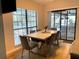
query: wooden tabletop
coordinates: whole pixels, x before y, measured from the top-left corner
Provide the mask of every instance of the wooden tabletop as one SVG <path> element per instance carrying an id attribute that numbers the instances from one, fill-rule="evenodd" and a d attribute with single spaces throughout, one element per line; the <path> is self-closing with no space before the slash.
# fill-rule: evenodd
<path id="1" fill-rule="evenodd" d="M 27 35 L 28 37 L 35 38 L 39 39 L 44 40 L 48 38 L 53 34 L 57 33 L 57 31 L 55 30 L 48 30 L 47 32 L 43 31 L 35 32 Z"/>

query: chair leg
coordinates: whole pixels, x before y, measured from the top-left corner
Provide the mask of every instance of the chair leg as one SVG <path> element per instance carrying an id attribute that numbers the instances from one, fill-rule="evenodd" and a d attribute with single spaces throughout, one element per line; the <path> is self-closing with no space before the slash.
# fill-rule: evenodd
<path id="1" fill-rule="evenodd" d="M 31 59 L 30 50 L 29 51 L 29 59 Z"/>
<path id="2" fill-rule="evenodd" d="M 22 59 L 23 59 L 23 55 L 24 49 L 22 47 Z"/>
<path id="3" fill-rule="evenodd" d="M 47 59 L 46 55 L 45 58 L 46 59 Z"/>
<path id="4" fill-rule="evenodd" d="M 59 45 L 59 40 L 57 38 L 57 45 Z"/>

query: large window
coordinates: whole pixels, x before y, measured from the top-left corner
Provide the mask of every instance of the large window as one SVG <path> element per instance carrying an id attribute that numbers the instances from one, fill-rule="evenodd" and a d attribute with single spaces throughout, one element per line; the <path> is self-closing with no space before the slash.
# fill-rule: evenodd
<path id="1" fill-rule="evenodd" d="M 27 35 L 30 30 L 33 31 L 31 30 L 36 30 L 37 26 L 37 18 L 36 11 L 34 10 L 27 10 L 19 8 L 18 7 L 17 11 L 13 12 L 13 26 L 14 34 L 14 38 L 15 46 L 16 46 L 20 44 L 21 44 L 20 39 L 20 37 L 18 36 L 23 35 Z"/>

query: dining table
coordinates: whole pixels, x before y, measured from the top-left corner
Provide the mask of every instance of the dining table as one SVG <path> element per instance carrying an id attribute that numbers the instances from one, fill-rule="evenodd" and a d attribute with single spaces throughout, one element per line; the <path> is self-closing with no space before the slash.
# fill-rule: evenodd
<path id="1" fill-rule="evenodd" d="M 50 38 L 52 35 L 57 33 L 59 31 L 55 30 L 48 30 L 44 31 L 46 30 L 42 30 L 40 31 L 28 34 L 27 36 L 29 39 L 30 37 L 32 41 L 31 42 L 33 41 L 37 43 L 38 45 L 39 50 L 43 51 L 41 52 L 41 56 L 42 54 L 44 56 L 49 54 L 50 56 L 50 52 L 48 52 L 52 50 L 50 49 L 51 47 L 50 43 L 48 43 L 48 41 L 51 42 Z"/>
<path id="2" fill-rule="evenodd" d="M 48 39 L 52 34 L 56 34 L 57 32 L 57 30 L 48 30 L 46 31 L 42 30 L 40 31 L 28 34 L 27 37 L 34 39 L 36 41 L 44 41 L 48 40 Z"/>

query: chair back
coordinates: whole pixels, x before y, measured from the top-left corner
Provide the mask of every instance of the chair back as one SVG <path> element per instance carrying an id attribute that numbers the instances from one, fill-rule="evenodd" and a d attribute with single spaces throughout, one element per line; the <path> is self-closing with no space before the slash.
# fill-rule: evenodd
<path id="1" fill-rule="evenodd" d="M 39 32 L 37 31 L 41 31 L 41 29 L 37 29 L 36 31 Z"/>
<path id="2" fill-rule="evenodd" d="M 60 39 L 60 31 L 57 31 L 56 35 L 56 39 Z"/>
<path id="3" fill-rule="evenodd" d="M 58 30 L 55 28 L 51 28 L 51 30 Z"/>
<path id="4" fill-rule="evenodd" d="M 33 33 L 37 30 L 31 30 L 30 33 Z"/>
<path id="5" fill-rule="evenodd" d="M 56 34 L 52 34 L 49 38 L 48 37 L 46 42 L 49 44 L 52 44 L 52 41 L 56 40 L 55 39 Z"/>
<path id="6" fill-rule="evenodd" d="M 30 33 L 32 33 L 40 31 L 40 29 L 36 29 L 38 30 L 31 30 Z"/>
<path id="7" fill-rule="evenodd" d="M 58 32 L 54 34 L 52 34 L 50 38 L 53 40 L 59 39 L 60 35 L 60 31 L 56 31 Z"/>
<path id="8" fill-rule="evenodd" d="M 23 48 L 27 50 L 31 49 L 30 48 L 28 41 L 28 38 L 25 36 L 20 36 L 21 43 Z"/>

